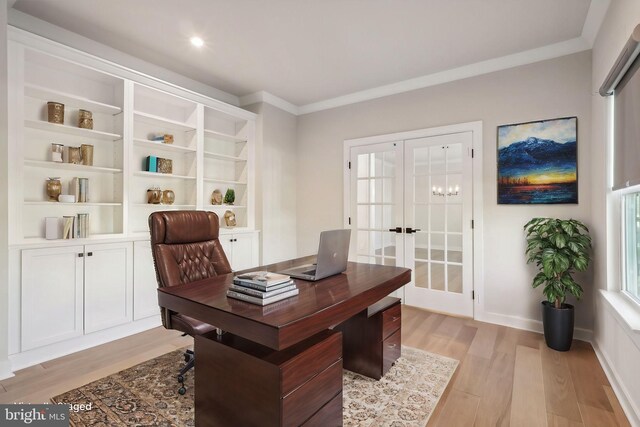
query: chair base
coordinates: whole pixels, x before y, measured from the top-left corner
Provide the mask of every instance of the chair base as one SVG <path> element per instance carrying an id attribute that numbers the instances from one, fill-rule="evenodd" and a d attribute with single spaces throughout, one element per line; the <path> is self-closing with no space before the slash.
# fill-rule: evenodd
<path id="1" fill-rule="evenodd" d="M 191 350 L 187 349 L 184 354 L 184 358 L 186 363 L 184 367 L 180 371 L 177 377 L 177 379 L 180 385 L 178 392 L 180 395 L 184 395 L 186 392 L 186 388 L 184 385 L 184 376 L 188 371 L 194 367 L 195 363 L 195 353 Z"/>

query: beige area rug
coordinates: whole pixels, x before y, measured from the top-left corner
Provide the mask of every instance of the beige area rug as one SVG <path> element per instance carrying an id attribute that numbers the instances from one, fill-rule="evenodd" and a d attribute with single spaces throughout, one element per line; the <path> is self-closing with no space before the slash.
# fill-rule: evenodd
<path id="1" fill-rule="evenodd" d="M 177 392 L 176 372 L 183 359 L 181 349 L 148 361 L 55 397 L 51 400 L 57 403 L 80 404 L 91 404 L 91 410 L 71 414 L 71 425 L 78 427 L 85 426 L 194 426 L 194 397 L 193 372 L 188 373 L 186 379 L 187 393 L 181 397 Z M 344 407 L 344 426 L 425 426 L 458 365 L 456 360 L 408 347 L 402 347 L 402 356 L 382 380 L 376 381 L 348 371 L 344 371 L 343 403 Z"/>

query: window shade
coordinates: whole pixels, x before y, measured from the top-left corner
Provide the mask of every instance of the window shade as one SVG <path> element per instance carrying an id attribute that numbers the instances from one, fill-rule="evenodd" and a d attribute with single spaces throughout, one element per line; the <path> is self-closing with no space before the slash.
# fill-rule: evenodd
<path id="1" fill-rule="evenodd" d="M 619 189 L 634 185 L 640 184 L 640 71 L 640 56 L 633 63 L 615 89 L 614 94 L 614 159 L 613 190 Z"/>

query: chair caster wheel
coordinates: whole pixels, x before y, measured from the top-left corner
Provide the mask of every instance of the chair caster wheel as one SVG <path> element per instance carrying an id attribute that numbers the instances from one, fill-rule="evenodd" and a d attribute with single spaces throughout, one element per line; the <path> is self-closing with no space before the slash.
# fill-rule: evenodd
<path id="1" fill-rule="evenodd" d="M 185 387 L 181 387 L 180 389 L 179 387 L 178 393 L 181 395 L 185 395 L 186 391 L 186 388 Z"/>
<path id="2" fill-rule="evenodd" d="M 178 375 L 177 379 L 179 383 L 183 383 L 184 381 L 184 377 L 182 375 Z"/>

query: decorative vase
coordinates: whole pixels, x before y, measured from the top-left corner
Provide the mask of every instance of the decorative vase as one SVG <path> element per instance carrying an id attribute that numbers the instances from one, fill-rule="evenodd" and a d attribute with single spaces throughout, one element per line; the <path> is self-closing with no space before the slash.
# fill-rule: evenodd
<path id="1" fill-rule="evenodd" d="M 61 193 L 61 185 L 60 178 L 56 177 L 49 178 L 46 182 L 46 191 L 49 201 L 58 201 L 58 198 Z"/>
<path id="2" fill-rule="evenodd" d="M 147 189 L 147 203 L 150 204 L 157 204 L 161 203 L 162 196 L 162 192 L 163 191 L 158 188 Z"/>
<path id="3" fill-rule="evenodd" d="M 93 166 L 93 154 L 94 146 L 92 145 L 86 144 L 82 144 L 80 148 L 81 152 L 81 154 L 82 164 L 88 166 Z"/>
<path id="4" fill-rule="evenodd" d="M 545 341 L 548 347 L 558 351 L 568 351 L 572 343 L 574 328 L 574 306 L 570 304 L 562 304 L 562 309 L 555 308 L 554 304 L 548 301 L 543 301 L 542 304 L 543 325 Z"/>
<path id="5" fill-rule="evenodd" d="M 236 225 L 236 218 L 235 213 L 229 210 L 227 210 L 224 215 L 225 223 L 227 227 L 235 227 Z"/>
<path id="6" fill-rule="evenodd" d="M 175 199 L 175 194 L 172 190 L 168 189 L 162 192 L 162 203 L 165 204 L 171 205 L 174 203 Z"/>
<path id="7" fill-rule="evenodd" d="M 63 162 L 63 153 L 64 145 L 56 143 L 52 143 L 51 146 L 51 161 L 54 162 Z"/>
<path id="8" fill-rule="evenodd" d="M 82 163 L 82 159 L 81 148 L 79 147 L 67 147 L 68 149 L 68 163 L 75 164 L 80 164 Z"/>
<path id="9" fill-rule="evenodd" d="M 64 104 L 56 102 L 50 102 L 52 101 L 48 102 L 47 101 L 48 122 L 58 124 L 64 124 Z"/>
<path id="10" fill-rule="evenodd" d="M 222 205 L 222 203 L 223 197 L 221 192 L 219 189 L 215 189 L 212 193 L 211 198 L 211 204 L 214 205 Z"/>
<path id="11" fill-rule="evenodd" d="M 81 128 L 89 129 L 93 129 L 93 123 L 92 112 L 91 112 L 87 110 L 80 109 L 78 113 L 78 127 Z"/>

